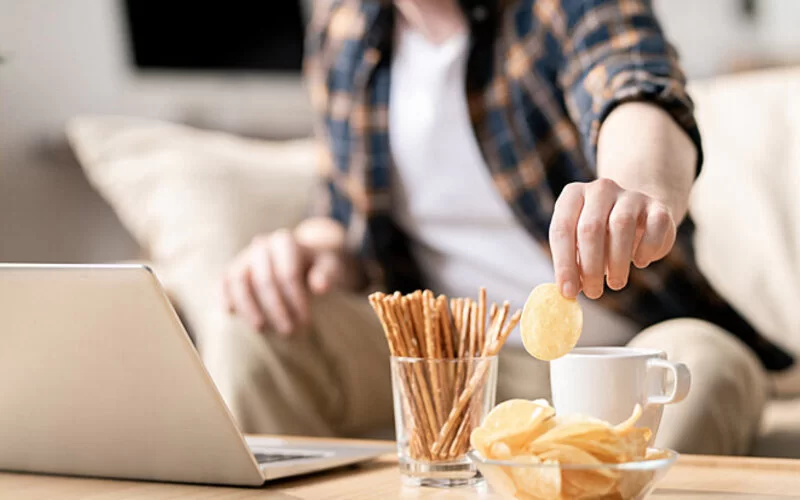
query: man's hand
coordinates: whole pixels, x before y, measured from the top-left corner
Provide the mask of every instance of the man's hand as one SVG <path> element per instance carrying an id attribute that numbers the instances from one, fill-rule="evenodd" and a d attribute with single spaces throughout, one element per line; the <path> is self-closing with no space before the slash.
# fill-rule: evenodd
<path id="1" fill-rule="evenodd" d="M 610 179 L 599 179 L 588 183 L 574 183 L 566 186 L 556 202 L 549 234 L 556 279 L 564 296 L 573 298 L 582 290 L 587 297 L 594 299 L 602 296 L 604 277 L 612 290 L 619 290 L 627 284 L 631 263 L 641 268 L 664 257 L 671 249 L 676 239 L 676 223 L 670 210 L 664 203 L 638 192 L 626 190 Z"/>
<path id="2" fill-rule="evenodd" d="M 353 259 L 346 255 L 344 249 L 344 229 L 337 223 L 327 219 L 309 219 L 293 231 L 281 230 L 254 238 L 251 244 L 243 250 L 230 266 L 224 278 L 223 286 L 225 299 L 228 310 L 243 317 L 254 328 L 261 331 L 272 331 L 282 335 L 289 335 L 309 322 L 310 314 L 309 299 L 312 294 L 321 295 L 336 287 L 353 288 L 357 287 L 361 279 Z"/>
<path id="3" fill-rule="evenodd" d="M 556 278 L 564 296 L 574 297 L 582 290 L 587 297 L 595 299 L 602 295 L 604 276 L 610 289 L 618 290 L 627 285 L 631 264 L 643 268 L 667 255 L 675 243 L 676 228 L 686 215 L 697 162 L 697 150 L 690 138 L 665 111 L 655 105 L 642 102 L 628 102 L 620 105 L 611 112 L 600 128 L 597 153 L 597 172 L 600 179 L 587 183 L 574 183 L 566 186 L 556 202 L 550 229 L 550 241 Z"/>

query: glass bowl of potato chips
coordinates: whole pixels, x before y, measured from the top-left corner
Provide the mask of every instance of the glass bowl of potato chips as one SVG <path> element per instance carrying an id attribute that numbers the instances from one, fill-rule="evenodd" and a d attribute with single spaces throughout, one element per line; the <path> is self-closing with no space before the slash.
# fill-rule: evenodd
<path id="1" fill-rule="evenodd" d="M 584 415 L 558 415 L 546 400 L 529 401 L 517 399 L 503 402 L 492 409 L 470 436 L 470 443 L 473 449 L 468 455 L 493 490 L 502 498 L 531 499 L 641 499 L 646 497 L 678 457 L 676 452 L 651 448 L 652 432 L 649 428 L 636 426 L 642 413 L 641 407 L 636 405 L 630 418 L 616 425 Z"/>
<path id="2" fill-rule="evenodd" d="M 476 449 L 467 454 L 476 465 L 494 493 L 503 499 L 557 499 L 561 500 L 578 499 L 602 499 L 637 500 L 646 498 L 677 459 L 677 452 L 650 448 L 645 459 L 621 463 L 571 463 L 550 459 L 542 460 L 535 456 L 518 456 L 503 460 L 485 458 Z"/>

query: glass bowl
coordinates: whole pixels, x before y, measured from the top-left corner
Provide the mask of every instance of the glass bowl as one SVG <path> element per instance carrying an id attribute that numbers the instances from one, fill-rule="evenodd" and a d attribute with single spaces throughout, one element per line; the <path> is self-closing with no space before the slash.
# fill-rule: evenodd
<path id="1" fill-rule="evenodd" d="M 474 450 L 468 453 L 469 458 L 474 462 L 494 493 L 505 499 L 580 499 L 584 500 L 597 499 L 639 500 L 647 497 L 677 459 L 678 454 L 671 450 L 649 449 L 649 453 L 657 454 L 658 458 L 633 462 L 592 465 L 564 464 L 525 462 L 526 457 L 520 457 L 516 460 L 498 460 L 486 459 L 478 452 Z"/>

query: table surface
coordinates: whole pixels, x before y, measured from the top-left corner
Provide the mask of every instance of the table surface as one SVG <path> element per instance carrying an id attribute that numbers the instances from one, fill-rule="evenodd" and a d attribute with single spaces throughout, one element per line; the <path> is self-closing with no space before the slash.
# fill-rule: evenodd
<path id="1" fill-rule="evenodd" d="M 230 499 L 237 498 L 304 499 L 374 499 L 411 498 L 428 499 L 451 498 L 497 498 L 478 488 L 466 488 L 446 490 L 402 486 L 394 455 L 388 455 L 355 467 L 326 472 L 299 479 L 287 480 L 271 483 L 260 488 L 238 488 L 79 478 L 9 473 L 0 473 L 0 498 L 26 499 L 63 499 L 124 500 L 159 498 L 182 499 Z M 759 499 L 800 498 L 800 460 L 700 456 L 684 455 L 659 484 L 651 499 Z"/>

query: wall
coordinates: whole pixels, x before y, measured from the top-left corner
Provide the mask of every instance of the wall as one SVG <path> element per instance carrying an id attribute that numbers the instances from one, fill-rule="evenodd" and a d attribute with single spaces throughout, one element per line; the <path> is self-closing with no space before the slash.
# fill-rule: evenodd
<path id="1" fill-rule="evenodd" d="M 800 2 L 796 0 L 757 0 L 755 21 L 749 19 L 741 13 L 741 0 L 655 0 L 656 9 L 667 33 L 676 46 L 688 75 L 694 78 L 702 78 L 729 71 L 735 61 L 746 59 L 769 59 L 777 62 L 800 63 L 800 31 L 796 28 L 800 17 Z"/>
<path id="2" fill-rule="evenodd" d="M 207 74 L 192 78 L 166 74 L 136 75 L 128 64 L 123 25 L 116 0 L 0 0 L 0 52 L 9 59 L 0 66 L 0 261 L 105 261 L 137 257 L 138 250 L 105 204 L 86 183 L 63 142 L 64 123 L 76 114 L 111 113 L 142 115 L 265 137 L 288 137 L 309 134 L 310 124 L 305 93 L 298 78 L 275 75 L 270 77 L 249 75 L 233 76 Z"/>

